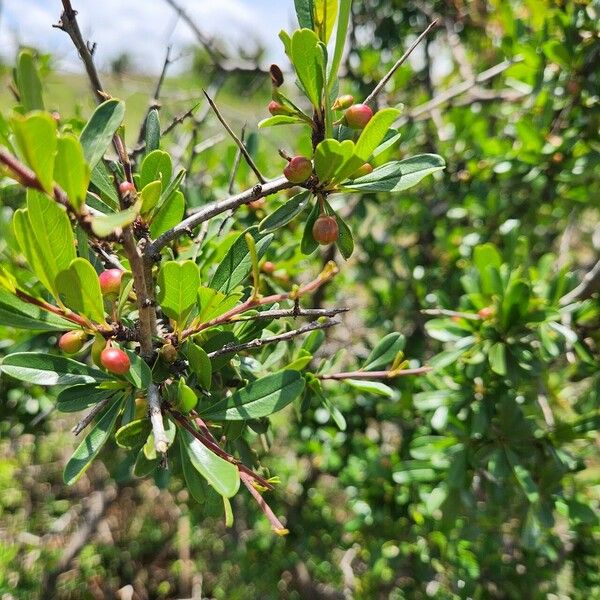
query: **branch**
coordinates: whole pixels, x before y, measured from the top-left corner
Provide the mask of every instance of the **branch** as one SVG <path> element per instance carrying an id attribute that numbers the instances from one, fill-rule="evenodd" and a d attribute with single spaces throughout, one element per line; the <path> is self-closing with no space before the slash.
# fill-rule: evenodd
<path id="1" fill-rule="evenodd" d="M 154 383 L 150 383 L 148 387 L 147 394 L 149 412 L 154 438 L 154 446 L 157 453 L 162 454 L 166 453 L 168 446 L 168 440 L 164 428 L 161 410 L 161 402 L 158 388 Z"/>
<path id="2" fill-rule="evenodd" d="M 442 316 L 457 317 L 469 320 L 481 320 L 484 318 L 479 315 L 475 313 L 458 312 L 456 311 L 445 309 L 424 309 L 420 311 L 423 314 L 433 316 Z"/>
<path id="3" fill-rule="evenodd" d="M 294 330 L 266 338 L 259 338 L 246 343 L 237 345 L 229 344 L 217 350 L 207 354 L 208 358 L 212 359 L 222 355 L 238 353 L 242 351 L 256 349 L 268 344 L 277 343 L 281 341 L 286 341 L 315 330 L 326 329 L 331 327 L 340 323 L 338 320 L 330 319 L 324 322 L 315 321 L 309 324 Z"/>
<path id="4" fill-rule="evenodd" d="M 181 339 L 188 337 L 206 329 L 212 327 L 235 321 L 238 315 L 255 308 L 259 306 L 277 303 L 287 300 L 293 300 L 297 302 L 300 297 L 317 289 L 332 279 L 338 272 L 338 267 L 332 262 L 327 264 L 322 272 L 312 281 L 307 284 L 288 293 L 276 294 L 270 296 L 259 298 L 250 298 L 243 303 L 231 309 L 225 313 L 209 321 L 192 326 L 182 332 Z"/>
<path id="5" fill-rule="evenodd" d="M 364 101 L 364 104 L 372 104 L 399 67 L 403 64 L 414 50 L 427 35 L 432 28 L 436 26 L 438 21 L 436 19 L 429 24 L 427 28 L 423 31 L 415 41 L 409 48 L 393 66 L 377 85 L 375 88 Z"/>
<path id="6" fill-rule="evenodd" d="M 261 184 L 266 183 L 266 180 L 254 162 L 243 142 L 238 137 L 228 124 L 207 92 L 203 90 L 203 92 L 210 106 L 220 122 L 235 142 L 247 163 L 255 174 Z"/>
<path id="7" fill-rule="evenodd" d="M 83 431 L 104 408 L 110 403 L 115 400 L 113 396 L 109 396 L 96 404 L 72 429 L 72 431 L 76 436 Z"/>
<path id="8" fill-rule="evenodd" d="M 219 214 L 256 200 L 295 186 L 284 177 L 266 183 L 265 185 L 259 185 L 223 200 L 213 202 L 200 207 L 196 212 L 176 226 L 161 235 L 148 246 L 146 254 L 151 260 L 157 258 L 161 249 L 182 234 L 188 234 L 195 227 Z"/>
<path id="9" fill-rule="evenodd" d="M 563 296 L 560 300 L 560 305 L 565 306 L 579 300 L 583 300 L 588 298 L 600 288 L 600 260 L 598 260 L 588 272 L 584 276 L 581 282 L 572 290 Z"/>
<path id="10" fill-rule="evenodd" d="M 286 318 L 290 317 L 295 318 L 305 317 L 310 318 L 329 317 L 333 317 L 349 311 L 351 309 L 347 308 L 317 309 L 304 309 L 297 307 L 299 308 L 285 309 L 278 309 L 263 311 L 255 315 L 250 315 L 236 320 L 239 321 Z"/>
<path id="11" fill-rule="evenodd" d="M 434 368 L 426 366 L 412 369 L 408 369 L 387 371 L 359 371 L 317 375 L 318 378 L 322 380 L 333 380 L 356 379 L 393 379 L 400 376 L 419 375 L 431 372 Z"/>
<path id="12" fill-rule="evenodd" d="M 478 74 L 474 79 L 463 81 L 451 87 L 437 95 L 430 100 L 418 106 L 397 121 L 396 126 L 401 126 L 413 120 L 423 117 L 439 106 L 464 93 L 493 78 L 506 70 L 511 66 L 523 60 L 519 55 L 510 59 L 506 60 Z"/>
<path id="13" fill-rule="evenodd" d="M 275 533 L 279 535 L 287 535 L 289 532 L 276 516 L 270 507 L 255 487 L 249 476 L 244 473 L 240 473 L 241 480 L 254 498 L 269 521 Z"/>

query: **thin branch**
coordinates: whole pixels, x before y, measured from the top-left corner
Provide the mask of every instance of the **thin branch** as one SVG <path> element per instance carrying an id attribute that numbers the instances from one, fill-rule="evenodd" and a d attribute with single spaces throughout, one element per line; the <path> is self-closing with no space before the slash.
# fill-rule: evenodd
<path id="1" fill-rule="evenodd" d="M 228 192 L 230 195 L 233 194 L 235 186 L 235 179 L 237 175 L 242 156 L 241 148 L 238 147 L 234 160 L 230 177 L 228 188 Z M 242 128 L 240 138 L 242 145 L 245 141 L 245 134 L 246 128 L 245 124 Z"/>
<path id="2" fill-rule="evenodd" d="M 425 366 L 417 368 L 409 369 L 386 371 L 359 371 L 317 375 L 318 379 L 327 380 L 361 379 L 393 379 L 400 376 L 419 375 L 431 372 L 434 368 Z"/>
<path id="3" fill-rule="evenodd" d="M 456 97 L 495 77 L 506 70 L 513 65 L 524 60 L 519 55 L 513 58 L 503 61 L 480 73 L 473 79 L 461 82 L 445 90 L 430 100 L 414 108 L 396 122 L 396 126 L 402 126 L 411 120 L 415 120 L 424 117 L 436 108 Z"/>
<path id="4" fill-rule="evenodd" d="M 333 317 L 349 311 L 351 309 L 343 307 L 345 308 L 319 309 L 304 309 L 300 308 L 284 309 L 278 309 L 263 311 L 255 315 L 251 315 L 237 319 L 237 321 L 260 320 L 268 319 L 293 318 L 299 318 L 304 317 L 308 318 Z"/>
<path id="5" fill-rule="evenodd" d="M 186 234 L 202 223 L 222 213 L 259 199 L 289 188 L 296 185 L 288 181 L 284 176 L 266 183 L 265 185 L 259 185 L 223 200 L 212 202 L 201 207 L 192 215 L 161 235 L 149 245 L 146 253 L 151 259 L 157 257 L 161 249 L 182 234 Z"/>
<path id="6" fill-rule="evenodd" d="M 162 454 L 166 453 L 168 446 L 168 440 L 164 428 L 161 410 L 161 402 L 158 388 L 153 382 L 148 385 L 147 395 L 149 414 L 152 425 L 152 429 L 154 437 L 154 446 L 157 453 Z"/>
<path id="7" fill-rule="evenodd" d="M 407 59 L 414 50 L 428 34 L 431 29 L 435 27 L 438 21 L 436 19 L 429 24 L 427 28 L 423 31 L 415 41 L 409 48 L 393 66 L 364 101 L 364 104 L 371 104 L 373 103 L 397 70 Z"/>
<path id="8" fill-rule="evenodd" d="M 267 181 L 258 168 L 249 153 L 243 142 L 235 133 L 226 121 L 218 109 L 216 105 L 207 92 L 203 90 L 203 92 L 210 106 L 220 122 L 235 142 L 247 163 L 255 174 L 261 184 L 263 184 Z"/>
<path id="9" fill-rule="evenodd" d="M 222 355 L 238 353 L 247 350 L 251 350 L 260 348 L 266 345 L 289 340 L 312 331 L 329 328 L 340 323 L 338 320 L 330 319 L 324 322 L 316 321 L 294 330 L 266 338 L 259 338 L 243 344 L 229 344 L 217 350 L 207 354 L 208 358 L 212 359 Z"/>
<path id="10" fill-rule="evenodd" d="M 247 474 L 241 472 L 240 476 L 241 480 L 255 500 L 269 521 L 274 531 L 279 535 L 285 535 L 290 532 L 285 528 L 281 522 L 276 516 L 261 494 L 260 494 Z"/>
<path id="11" fill-rule="evenodd" d="M 114 400 L 114 396 L 110 396 L 97 403 L 73 428 L 72 431 L 76 436 L 88 426 L 100 412 Z"/>
<path id="12" fill-rule="evenodd" d="M 563 296 L 560 300 L 560 305 L 565 306 L 577 301 L 587 299 L 600 288 L 600 260 L 598 260 L 588 272 L 584 276 L 581 282 L 572 290 Z"/>
<path id="13" fill-rule="evenodd" d="M 259 306 L 267 305 L 282 302 L 288 300 L 292 300 L 296 301 L 303 295 L 310 293 L 314 291 L 332 279 L 338 272 L 337 266 L 333 263 L 328 263 L 323 270 L 314 280 L 303 286 L 295 289 L 288 293 L 276 294 L 269 296 L 256 299 L 250 298 L 243 303 L 231 309 L 225 313 L 209 321 L 192 326 L 182 332 L 181 339 L 184 339 L 199 332 L 212 327 L 235 321 L 238 315 L 242 314 Z"/>

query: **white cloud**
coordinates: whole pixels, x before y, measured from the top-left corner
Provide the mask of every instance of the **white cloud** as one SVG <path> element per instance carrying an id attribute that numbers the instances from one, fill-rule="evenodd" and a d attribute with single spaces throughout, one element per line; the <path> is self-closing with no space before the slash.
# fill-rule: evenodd
<path id="1" fill-rule="evenodd" d="M 107 65 L 111 58 L 124 51 L 130 53 L 139 69 L 151 72 L 160 69 L 167 44 L 172 44 L 177 51 L 195 43 L 194 35 L 186 23 L 179 19 L 171 7 L 162 0 L 76 0 L 72 3 L 78 11 L 78 18 L 82 32 L 86 38 L 97 43 L 96 60 L 101 67 Z M 288 26 L 292 2 L 277 0 L 220 0 L 213 2 L 206 0 L 179 0 L 203 32 L 218 39 L 229 41 L 232 46 L 254 46 L 257 41 L 267 49 L 269 59 L 281 61 L 283 56 L 277 34 L 280 29 Z M 56 0 L 4 0 L 4 12 L 0 26 L 0 54 L 11 56 L 19 44 L 31 45 L 55 54 L 62 64 L 70 68 L 77 68 L 77 58 L 66 34 L 50 26 L 57 22 L 60 14 L 60 3 Z"/>

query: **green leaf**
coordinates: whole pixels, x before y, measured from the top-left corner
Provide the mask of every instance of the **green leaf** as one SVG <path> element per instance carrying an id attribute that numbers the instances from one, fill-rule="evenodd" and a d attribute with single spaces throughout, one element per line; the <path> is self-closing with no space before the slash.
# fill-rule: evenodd
<path id="1" fill-rule="evenodd" d="M 280 410 L 299 397 L 304 390 L 305 380 L 298 371 L 289 371 L 285 370 L 268 376 L 253 382 L 235 392 L 230 396 L 201 411 L 202 416 L 212 420 L 246 420 L 264 417 Z"/>
<path id="2" fill-rule="evenodd" d="M 149 111 L 145 125 L 145 141 L 146 145 L 145 149 L 146 155 L 158 149 L 160 144 L 160 123 L 158 110 L 154 108 Z"/>
<path id="3" fill-rule="evenodd" d="M 14 113 L 10 121 L 17 145 L 25 161 L 35 174 L 46 192 L 53 193 L 53 180 L 54 164 L 57 145 L 56 123 L 48 113 L 34 112 L 25 117 Z"/>
<path id="4" fill-rule="evenodd" d="M 0 325 L 22 329 L 45 331 L 63 331 L 74 327 L 73 323 L 41 308 L 23 301 L 8 291 L 0 289 Z"/>
<path id="5" fill-rule="evenodd" d="M 90 180 L 90 171 L 83 154 L 83 150 L 79 141 L 74 135 L 63 135 L 58 138 L 57 143 L 57 153 L 54 168 L 54 179 L 58 184 L 66 193 L 72 206 L 76 211 L 80 210 L 85 201 Z"/>
<path id="6" fill-rule="evenodd" d="M 227 295 L 213 289 L 202 286 L 198 290 L 199 315 L 195 320 L 200 323 L 205 323 L 212 320 L 228 311 L 238 304 L 240 297 L 240 293 L 230 293 Z"/>
<path id="7" fill-rule="evenodd" d="M 312 231 L 314 224 L 320 213 L 319 203 L 316 201 L 305 223 L 300 249 L 303 254 L 308 255 L 312 254 L 319 246 L 319 245 L 314 239 Z"/>
<path id="8" fill-rule="evenodd" d="M 371 119 L 363 130 L 356 144 L 355 154 L 366 162 L 373 153 L 384 139 L 394 121 L 398 118 L 400 111 L 394 108 L 386 108 L 377 112 Z M 347 176 L 351 176 L 350 172 Z"/>
<path id="9" fill-rule="evenodd" d="M 42 91 L 42 86 L 38 71 L 35 63 L 33 53 L 29 50 L 25 49 L 20 51 L 17 59 L 16 76 L 16 82 L 19 92 L 19 98 L 25 112 L 29 112 L 35 110 L 44 110 L 44 105 Z"/>
<path id="10" fill-rule="evenodd" d="M 30 383 L 49 386 L 58 385 L 72 385 L 99 382 L 112 378 L 103 372 L 76 361 L 72 359 L 45 353 L 24 352 L 7 355 L 0 366 L 0 370 L 6 374 L 16 379 Z"/>
<path id="11" fill-rule="evenodd" d="M 309 99 L 313 106 L 317 107 L 321 107 L 324 81 L 324 59 L 322 51 L 319 45 L 319 39 L 314 31 L 307 29 L 301 29 L 294 32 L 292 36 L 291 45 L 292 61 L 299 80 Z"/>
<path id="12" fill-rule="evenodd" d="M 115 425 L 117 417 L 123 404 L 123 400 L 119 401 L 115 401 L 102 415 L 96 422 L 89 433 L 82 441 L 73 454 L 66 465 L 63 474 L 63 481 L 68 485 L 74 484 L 82 475 L 92 462 L 108 439 Z"/>
<path id="13" fill-rule="evenodd" d="M 332 91 L 336 83 L 338 71 L 343 57 L 346 41 L 351 12 L 352 0 L 340 0 L 338 25 L 337 26 L 335 47 L 330 70 L 328 75 L 327 90 L 326 98 L 329 99 Z"/>
<path id="14" fill-rule="evenodd" d="M 354 251 L 354 242 L 351 230 L 338 213 L 334 213 L 338 225 L 339 233 L 338 240 L 335 242 L 344 259 L 348 260 Z"/>
<path id="15" fill-rule="evenodd" d="M 55 202 L 42 193 L 30 188 L 27 192 L 27 209 L 20 209 L 15 212 L 13 219 L 13 229 L 15 237 L 29 264 L 41 283 L 58 299 L 58 291 L 55 284 L 56 275 L 70 266 L 71 261 L 76 259 L 75 242 L 70 222 L 65 210 Z"/>
<path id="16" fill-rule="evenodd" d="M 208 482 L 214 489 L 219 494 L 226 497 L 233 497 L 239 489 L 240 484 L 240 480 L 238 468 L 230 462 L 222 458 L 210 450 L 186 430 L 180 428 L 180 432 L 182 437 L 181 442 L 184 446 L 191 463 L 194 467 Z"/>
<path id="17" fill-rule="evenodd" d="M 131 421 L 119 429 L 115 434 L 115 440 L 118 446 L 122 448 L 131 449 L 138 447 L 145 443 L 151 431 L 151 426 L 150 419 L 146 418 L 142 418 Z"/>
<path id="18" fill-rule="evenodd" d="M 206 390 L 211 389 L 212 373 L 212 366 L 211 362 L 203 348 L 191 342 L 189 342 L 187 346 L 187 356 L 189 363 L 190 370 L 194 373 L 200 386 Z"/>
<path id="19" fill-rule="evenodd" d="M 527 282 L 522 280 L 513 280 L 508 287 L 503 298 L 501 307 L 503 328 L 507 329 L 514 325 L 523 317 L 527 314 L 531 292 L 530 288 Z"/>
<path id="20" fill-rule="evenodd" d="M 403 351 L 405 344 L 405 337 L 399 333 L 395 332 L 387 335 L 375 346 L 367 358 L 362 370 L 372 371 L 384 368 L 391 364 L 398 352 Z"/>
<path id="21" fill-rule="evenodd" d="M 286 225 L 298 215 L 306 208 L 311 192 L 307 190 L 294 196 L 282 206 L 262 220 L 259 226 L 260 233 L 270 232 Z"/>
<path id="22" fill-rule="evenodd" d="M 533 480 L 529 471 L 522 463 L 520 457 L 515 452 L 508 448 L 505 448 L 506 456 L 513 470 L 514 475 L 530 503 L 536 503 L 539 499 L 539 491 L 537 486 Z"/>
<path id="23" fill-rule="evenodd" d="M 187 488 L 193 498 L 199 503 L 204 504 L 206 501 L 210 488 L 208 488 L 206 481 L 193 466 L 186 450 L 185 445 L 181 440 L 179 444 L 182 470 Z"/>
<path id="24" fill-rule="evenodd" d="M 294 0 L 295 8 L 299 24 L 301 28 L 314 29 L 314 5 L 313 0 Z"/>
<path id="25" fill-rule="evenodd" d="M 502 376 L 507 375 L 506 358 L 506 346 L 500 342 L 495 342 L 490 348 L 488 358 L 492 371 Z"/>
<path id="26" fill-rule="evenodd" d="M 77 385 L 64 389 L 58 394 L 56 407 L 59 411 L 68 413 L 81 411 L 115 394 L 115 390 L 102 388 L 95 384 L 83 384 Z"/>
<path id="27" fill-rule="evenodd" d="M 484 293 L 490 295 L 495 292 L 495 287 L 492 276 L 490 273 L 489 268 L 499 269 L 502 263 L 502 258 L 496 247 L 490 243 L 477 245 L 473 251 L 473 262 L 479 273 L 481 284 L 481 288 Z"/>
<path id="28" fill-rule="evenodd" d="M 159 290 L 158 301 L 164 313 L 179 324 L 183 325 L 190 310 L 196 302 L 197 293 L 200 282 L 200 277 L 198 267 L 192 260 L 182 262 L 168 261 L 161 266 L 158 279 Z"/>
<path id="29" fill-rule="evenodd" d="M 193 389 L 186 384 L 184 378 L 180 378 L 178 383 L 177 392 L 177 407 L 185 414 L 189 413 L 193 409 L 195 408 L 198 402 L 198 398 Z"/>
<path id="30" fill-rule="evenodd" d="M 143 188 L 140 193 L 142 200 L 141 213 L 144 217 L 150 214 L 158 204 L 161 197 L 162 189 L 162 181 L 152 181 Z"/>
<path id="31" fill-rule="evenodd" d="M 133 206 L 121 211 L 104 215 L 95 215 L 92 219 L 91 227 L 95 235 L 101 238 L 107 237 L 124 228 L 133 223 L 139 214 L 141 203 L 139 200 Z"/>
<path id="32" fill-rule="evenodd" d="M 356 389 L 364 392 L 382 396 L 389 398 L 393 398 L 395 394 L 393 389 L 381 382 L 377 381 L 372 381 L 360 379 L 348 379 L 345 383 Z"/>
<path id="33" fill-rule="evenodd" d="M 387 192 L 396 192 L 408 189 L 419 183 L 425 177 L 445 168 L 445 162 L 441 157 L 431 154 L 423 154 L 399 161 L 393 161 L 375 169 L 369 174 L 344 184 L 345 189 L 358 191 Z"/>
<path id="34" fill-rule="evenodd" d="M 542 47 L 543 52 L 549 59 L 565 69 L 569 69 L 571 64 L 572 58 L 566 45 L 562 40 L 555 39 L 544 42 L 541 47 Z"/>
<path id="35" fill-rule="evenodd" d="M 338 0 L 313 0 L 314 4 L 314 28 L 318 34 L 319 38 L 323 43 L 327 44 L 331 36 L 336 22 L 338 9 Z"/>
<path id="36" fill-rule="evenodd" d="M 178 224 L 183 218 L 185 211 L 185 198 L 182 192 L 176 190 L 170 198 L 164 202 L 153 218 L 150 228 L 151 235 L 154 239 L 166 231 Z"/>
<path id="37" fill-rule="evenodd" d="M 355 148 L 354 142 L 350 140 L 345 140 L 342 142 L 332 139 L 326 139 L 319 143 L 316 148 L 314 157 L 316 174 L 321 182 L 328 182 L 334 179 L 335 175 L 350 161 L 352 162 L 351 168 L 353 172 L 365 162 L 360 159 L 353 159 Z"/>
<path id="38" fill-rule="evenodd" d="M 67 268 L 59 273 L 55 282 L 60 296 L 66 306 L 70 308 L 75 312 L 83 315 L 99 323 L 105 323 L 103 299 L 97 274 L 91 263 L 82 258 L 75 258 Z"/>
<path id="39" fill-rule="evenodd" d="M 84 127 L 80 135 L 80 141 L 83 148 L 86 160 L 92 170 L 103 157 L 108 147 L 111 143 L 114 135 L 123 120 L 125 113 L 125 103 L 116 99 L 111 99 L 104 102 L 97 107 L 89 120 Z"/>
<path id="40" fill-rule="evenodd" d="M 261 120 L 258 124 L 258 128 L 267 128 L 275 126 L 283 125 L 298 124 L 308 124 L 304 120 L 300 118 L 295 116 L 283 115 L 277 115 Z"/>
<path id="41" fill-rule="evenodd" d="M 135 352 L 126 349 L 125 351 L 129 358 L 131 366 L 130 369 L 125 376 L 128 381 L 132 383 L 135 388 L 143 390 L 148 388 L 149 385 L 152 381 L 152 371 L 144 359 Z"/>
<path id="42" fill-rule="evenodd" d="M 154 150 L 145 157 L 141 167 L 140 176 L 140 187 L 143 188 L 150 183 L 157 180 L 162 182 L 164 188 L 166 188 L 172 177 L 172 162 L 169 154 L 160 150 Z"/>
<path id="43" fill-rule="evenodd" d="M 251 227 L 247 231 L 240 234 L 218 266 L 210 282 L 210 287 L 216 290 L 228 294 L 244 280 L 250 272 L 252 264 L 251 258 L 245 236 L 246 233 L 250 233 L 256 242 L 256 250 L 259 261 L 265 253 L 269 245 L 273 238 L 273 234 L 262 236 L 258 231 L 258 227 Z"/>

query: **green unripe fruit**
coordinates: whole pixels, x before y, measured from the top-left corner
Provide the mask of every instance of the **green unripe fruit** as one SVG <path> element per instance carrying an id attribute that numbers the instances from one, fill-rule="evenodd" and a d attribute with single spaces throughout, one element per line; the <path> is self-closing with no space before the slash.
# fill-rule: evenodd
<path id="1" fill-rule="evenodd" d="M 315 222 L 312 231 L 315 241 L 322 245 L 327 245 L 337 241 L 339 234 L 339 229 L 337 221 L 334 217 L 326 215 L 320 215 Z"/>
<path id="2" fill-rule="evenodd" d="M 360 177 L 362 177 L 369 174 L 373 172 L 373 168 L 371 164 L 369 163 L 365 163 L 358 169 L 354 172 L 350 178 L 352 179 L 356 179 Z"/>
<path id="3" fill-rule="evenodd" d="M 368 105 L 362 104 L 355 104 L 346 110 L 344 117 L 347 126 L 353 129 L 362 129 L 366 126 L 373 116 L 373 111 Z"/>
<path id="4" fill-rule="evenodd" d="M 76 330 L 65 333 L 61 336 L 58 343 L 61 350 L 69 354 L 75 354 L 81 350 L 86 340 L 86 334 L 80 330 Z"/>
<path id="5" fill-rule="evenodd" d="M 283 171 L 284 175 L 290 182 L 298 184 L 303 183 L 309 179 L 312 174 L 313 166 L 311 161 L 307 158 L 303 156 L 294 156 L 289 162 Z"/>
<path id="6" fill-rule="evenodd" d="M 174 363 L 177 359 L 178 354 L 176 348 L 170 343 L 166 343 L 168 344 L 163 345 L 160 351 L 160 354 L 162 358 L 166 363 L 170 364 Z"/>
<path id="7" fill-rule="evenodd" d="M 123 271 L 116 269 L 107 269 L 98 275 L 101 291 L 103 295 L 115 298 L 118 296 L 120 289 Z"/>
<path id="8" fill-rule="evenodd" d="M 351 95 L 342 95 L 336 99 L 332 107 L 333 110 L 341 110 L 349 108 L 354 103 L 354 97 Z"/>
<path id="9" fill-rule="evenodd" d="M 124 375 L 130 370 L 131 364 L 128 355 L 120 349 L 109 345 L 101 353 L 100 358 L 102 366 L 111 373 L 119 375 Z"/>

